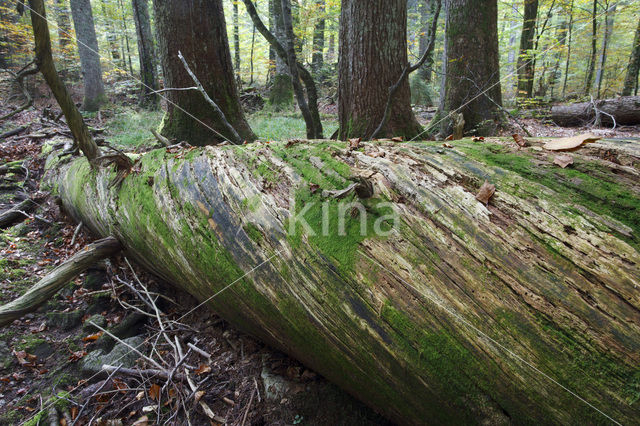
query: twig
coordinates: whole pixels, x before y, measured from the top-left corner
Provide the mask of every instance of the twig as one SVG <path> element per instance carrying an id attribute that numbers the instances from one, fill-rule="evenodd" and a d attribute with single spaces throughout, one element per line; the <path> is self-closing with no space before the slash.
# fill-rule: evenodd
<path id="1" fill-rule="evenodd" d="M 196 352 L 204 357 L 208 359 L 211 359 L 212 356 L 210 354 L 191 343 L 187 343 L 187 346 L 193 350 L 195 352 Z"/>
<path id="2" fill-rule="evenodd" d="M 231 135 L 231 142 L 240 145 L 243 141 L 239 134 L 237 132 L 235 128 L 227 121 L 226 117 L 223 112 L 213 99 L 211 99 L 198 79 L 191 69 L 180 51 L 179 50 L 178 55 L 179 59 L 181 60 L 187 72 L 191 77 L 196 85 L 199 91 L 201 92 L 205 99 L 213 108 L 217 117 L 222 123 L 227 130 Z"/>
<path id="3" fill-rule="evenodd" d="M 70 245 L 73 247 L 75 244 L 76 240 L 83 225 L 83 222 L 80 222 L 76 228 L 73 235 Z"/>
<path id="4" fill-rule="evenodd" d="M 250 399 L 245 410 L 241 424 L 241 426 L 244 426 L 246 421 L 247 416 L 253 401 L 253 399 L 255 395 L 255 388 L 252 392 Z"/>
<path id="5" fill-rule="evenodd" d="M 112 333 L 100 326 L 91 321 L 87 322 L 92 325 L 109 336 L 115 340 L 119 343 L 122 344 L 149 362 L 157 368 L 162 370 L 163 368 L 158 362 L 149 357 L 145 355 L 136 348 L 120 339 Z"/>
<path id="6" fill-rule="evenodd" d="M 102 366 L 101 370 L 106 372 L 119 374 L 134 377 L 140 377 L 145 378 L 154 377 L 158 377 L 165 380 L 169 380 L 171 376 L 177 380 L 182 382 L 186 381 L 186 377 L 183 374 L 175 372 L 172 376 L 168 370 L 162 368 L 158 369 L 135 369 L 119 367 L 116 367 L 106 364 Z"/>
<path id="7" fill-rule="evenodd" d="M 113 368 L 107 378 L 102 384 L 85 402 L 80 409 L 77 415 L 71 426 L 74 426 L 80 418 L 87 405 L 93 397 L 101 391 L 118 371 L 121 369 L 121 366 L 113 367 Z"/>

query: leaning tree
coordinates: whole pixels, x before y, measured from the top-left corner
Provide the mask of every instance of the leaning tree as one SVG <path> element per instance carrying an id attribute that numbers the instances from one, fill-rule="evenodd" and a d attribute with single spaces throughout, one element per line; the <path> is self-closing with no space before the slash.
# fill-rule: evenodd
<path id="1" fill-rule="evenodd" d="M 459 123 L 464 122 L 464 131 L 468 133 L 487 134 L 493 133 L 502 118 L 502 101 L 500 80 L 497 28 L 497 0 L 445 0 L 446 14 L 445 46 L 446 56 L 441 94 L 440 107 L 431 127 L 432 131 L 439 127 L 440 134 L 446 136 L 451 134 L 454 118 Z"/>
<path id="2" fill-rule="evenodd" d="M 368 138 L 375 132 L 379 122 L 384 116 L 390 87 L 398 81 L 408 63 L 406 34 L 407 24 L 407 0 L 374 0 L 367 2 L 355 0 L 343 0 L 341 8 L 339 62 L 339 139 L 357 137 Z M 412 111 L 409 83 L 405 78 L 395 94 L 386 126 L 378 136 L 401 136 L 412 138 L 420 133 L 421 128 Z"/>
<path id="3" fill-rule="evenodd" d="M 166 115 L 163 121 L 161 132 L 165 137 L 188 141 L 194 145 L 207 145 L 214 144 L 227 140 L 237 142 L 233 134 L 229 132 L 229 124 L 236 130 L 241 140 L 254 141 L 255 136 L 245 118 L 239 101 L 228 42 L 222 1 L 186 0 L 182 1 L 154 0 L 155 21 L 158 29 L 157 34 L 167 96 L 169 103 Z M 194 86 L 194 81 L 179 56 L 180 51 L 193 73 L 200 81 L 208 99 L 196 90 L 177 90 Z"/>

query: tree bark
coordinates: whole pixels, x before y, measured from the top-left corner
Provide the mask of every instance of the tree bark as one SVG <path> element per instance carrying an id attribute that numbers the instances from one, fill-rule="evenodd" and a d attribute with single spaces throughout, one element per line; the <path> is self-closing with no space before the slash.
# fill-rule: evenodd
<path id="1" fill-rule="evenodd" d="M 67 261 L 52 270 L 22 296 L 0 307 L 0 327 L 4 326 L 30 312 L 35 311 L 38 307 L 47 302 L 61 289 L 77 276 L 101 260 L 117 253 L 121 248 L 120 243 L 112 236 L 93 243 L 74 255 Z"/>
<path id="2" fill-rule="evenodd" d="M 227 36 L 225 20 L 221 1 L 189 0 L 182 1 L 154 0 L 155 17 L 158 28 L 159 49 L 162 62 L 165 88 L 193 87 L 193 83 L 178 56 L 178 52 L 181 51 L 192 70 L 202 83 L 205 90 L 220 108 L 229 122 L 244 140 L 252 141 L 256 138 L 246 120 L 239 101 Z M 160 134 L 166 137 L 188 142 L 193 145 L 209 145 L 219 143 L 230 138 L 223 123 L 216 119 L 211 106 L 198 91 L 169 91 L 167 97 L 169 103 Z"/>
<path id="3" fill-rule="evenodd" d="M 374 0 L 367 2 L 355 0 L 344 0 L 341 6 L 338 84 L 339 112 L 339 139 L 360 138 L 367 138 L 372 135 L 384 114 L 388 96 L 388 89 L 396 83 L 408 64 L 406 32 L 407 26 L 407 3 L 402 0 Z M 419 134 L 422 129 L 412 112 L 409 82 L 405 80 L 397 91 L 387 123 L 379 137 L 393 137 L 398 136 L 410 139 Z"/>
<path id="4" fill-rule="evenodd" d="M 148 6 L 148 0 L 132 0 L 132 9 L 136 29 L 139 58 L 141 82 L 139 104 L 144 107 L 153 109 L 157 108 L 159 98 L 151 92 L 158 90 L 158 86 L 156 64 L 156 55 L 150 21 Z"/>
<path id="5" fill-rule="evenodd" d="M 32 199 L 28 198 L 16 205 L 5 211 L 0 214 L 0 229 L 6 228 L 14 224 L 19 221 L 28 218 L 24 215 L 36 207 L 36 203 Z"/>
<path id="6" fill-rule="evenodd" d="M 270 91 L 269 100 L 270 105 L 277 111 L 291 107 L 293 105 L 294 91 L 286 59 L 277 54 L 274 49 L 275 59 L 275 72 L 272 86 Z M 285 34 L 281 0 L 272 0 L 273 16 L 273 34 L 280 43 L 284 45 L 286 38 Z"/>
<path id="7" fill-rule="evenodd" d="M 74 141 L 89 161 L 95 160 L 100 154 L 99 148 L 93 139 L 81 115 L 56 70 L 52 57 L 50 35 L 43 0 L 29 0 L 29 4 L 34 13 L 30 14 L 35 41 L 36 63 L 60 107 L 65 117 L 68 126 L 72 133 Z"/>
<path id="8" fill-rule="evenodd" d="M 446 20 L 444 76 L 439 109 L 430 128 L 438 124 L 440 128 L 440 133 L 444 138 L 452 133 L 452 114 L 463 113 L 465 123 L 464 132 L 482 135 L 494 134 L 502 119 L 500 108 L 502 101 L 500 78 L 497 29 L 497 0 L 472 1 L 468 0 L 446 0 Z M 469 22 L 478 22 L 478 25 L 468 26 Z M 478 50 L 478 44 L 484 47 Z"/>
<path id="9" fill-rule="evenodd" d="M 130 75 L 135 75 L 132 67 L 131 52 L 129 41 L 129 34 L 127 24 L 127 20 L 125 16 L 125 6 L 122 0 L 118 0 L 118 5 L 120 10 L 120 14 L 122 26 L 122 33 L 124 37 L 127 55 L 126 56 L 129 67 Z"/>
<path id="10" fill-rule="evenodd" d="M 520 41 L 520 51 L 517 64 L 518 76 L 518 83 L 517 87 L 518 97 L 523 99 L 527 99 L 532 97 L 534 81 L 534 76 L 535 70 L 533 62 L 534 52 L 534 41 L 536 33 L 537 18 L 538 12 L 538 0 L 524 0 L 524 14 L 522 30 Z"/>
<path id="11" fill-rule="evenodd" d="M 573 32 L 573 24 L 574 20 L 573 13 L 575 0 L 571 0 L 569 11 L 568 37 L 567 46 L 567 57 L 565 65 L 563 85 L 562 92 L 562 98 L 564 99 L 566 94 L 566 90 L 568 81 L 569 68 L 571 57 L 572 42 Z"/>
<path id="12" fill-rule="evenodd" d="M 88 111 L 97 111 L 106 100 L 102 77 L 102 72 L 99 52 L 90 0 L 70 0 L 72 14 L 78 47 L 81 64 L 81 68 L 84 85 L 84 97 L 82 109 Z"/>
<path id="13" fill-rule="evenodd" d="M 120 47 L 117 42 L 118 38 L 117 33 L 113 24 L 113 18 L 107 9 L 107 5 L 106 0 L 102 0 L 100 1 L 103 17 L 105 22 L 106 32 L 106 37 L 109 48 L 111 55 L 112 59 L 116 64 L 118 60 L 122 60 L 122 68 L 126 71 L 126 64 L 124 56 L 120 52 Z"/>
<path id="14" fill-rule="evenodd" d="M 242 81 L 240 75 L 240 65 L 241 61 L 240 52 L 239 22 L 239 13 L 238 0 L 233 0 L 233 27 L 234 49 L 235 58 L 234 59 L 234 66 L 236 77 L 237 82 L 239 89 L 242 85 Z"/>
<path id="15" fill-rule="evenodd" d="M 611 116 L 614 117 L 617 125 L 635 125 L 640 124 L 640 97 L 636 96 L 630 96 L 596 101 L 595 106 L 606 114 L 600 114 L 601 125 L 610 126 L 614 124 Z M 568 104 L 551 107 L 551 118 L 555 124 L 567 127 L 582 126 L 593 122 L 596 118 L 596 113 L 594 106 L 591 102 Z"/>
<path id="16" fill-rule="evenodd" d="M 640 190 L 637 185 L 640 150 L 637 143 L 606 142 L 591 144 L 574 154 L 574 165 L 566 170 L 553 165 L 547 153 L 513 146 L 464 140 L 444 152 L 440 143 L 364 143 L 363 150 L 346 151 L 343 143 L 284 144 L 197 149 L 184 158 L 158 149 L 142 156 L 139 173 L 130 174 L 119 187 L 108 187 L 112 177 L 108 169 L 92 173 L 84 159 L 58 168 L 52 160 L 47 181 L 57 187 L 66 209 L 99 235 L 115 234 L 134 259 L 157 275 L 194 295 L 232 324 L 296 358 L 400 424 L 501 424 L 514 423 L 589 424 L 611 421 L 574 396 L 578 396 L 620 423 L 633 424 L 640 414 L 635 394 L 640 348 L 640 298 L 636 289 L 640 272 Z M 351 185 L 350 176 L 359 176 L 371 185 L 373 196 L 361 200 L 353 192 L 343 201 L 322 195 Z M 474 197 L 485 179 L 497 189 L 487 208 Z M 620 165 L 598 158 L 615 158 Z M 252 167 L 258 160 L 265 168 Z"/>
<path id="17" fill-rule="evenodd" d="M 637 87 L 638 81 L 638 77 L 640 70 L 640 21 L 639 19 L 635 35 L 631 54 L 625 80 L 624 87 L 622 93 L 623 96 L 630 96 Z"/>

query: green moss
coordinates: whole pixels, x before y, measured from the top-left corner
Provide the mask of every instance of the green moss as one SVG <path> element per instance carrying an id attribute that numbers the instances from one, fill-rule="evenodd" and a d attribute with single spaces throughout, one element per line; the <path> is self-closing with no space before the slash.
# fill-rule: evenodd
<path id="1" fill-rule="evenodd" d="M 22 339 L 14 346 L 18 350 L 24 350 L 28 352 L 40 345 L 46 343 L 46 340 L 40 338 L 35 335 L 25 334 Z"/>
<path id="2" fill-rule="evenodd" d="M 263 235 L 257 227 L 251 223 L 249 223 L 245 225 L 244 224 L 243 228 L 251 240 L 252 240 L 257 243 L 261 243 L 264 239 Z"/>
<path id="3" fill-rule="evenodd" d="M 570 205 L 578 204 L 596 213 L 613 218 L 633 229 L 634 236 L 630 237 L 617 233 L 618 237 L 633 245 L 636 249 L 640 249 L 640 199 L 636 192 L 616 181 L 616 176 L 592 161 L 577 159 L 572 167 L 564 169 L 554 166 L 551 159 L 547 165 L 534 164 L 530 153 L 522 151 L 517 154 L 512 153 L 508 148 L 500 145 L 463 142 L 455 146 L 474 159 L 489 165 L 494 166 L 516 173 L 531 182 L 539 183 L 554 191 L 552 200 L 563 202 Z M 514 195 L 531 197 L 535 195 L 544 196 L 538 189 L 513 187 Z M 507 184 L 504 189 L 510 189 Z M 616 233 L 613 229 L 608 231 Z"/>

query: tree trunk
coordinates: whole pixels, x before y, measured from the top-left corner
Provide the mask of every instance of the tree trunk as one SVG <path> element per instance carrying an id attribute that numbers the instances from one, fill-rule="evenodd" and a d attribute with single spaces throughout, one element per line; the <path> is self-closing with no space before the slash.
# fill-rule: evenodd
<path id="1" fill-rule="evenodd" d="M 291 107 L 293 104 L 294 93 L 291 78 L 286 61 L 277 54 L 275 54 L 275 73 L 269 97 L 269 102 L 275 111 L 279 111 Z M 273 30 L 272 32 L 278 41 L 283 45 L 286 39 L 285 37 L 281 0 L 272 0 L 273 16 Z"/>
<path id="2" fill-rule="evenodd" d="M 90 0 L 70 0 L 72 14 L 80 58 L 82 75 L 84 84 L 84 96 L 82 109 L 88 111 L 97 111 L 106 99 L 103 83 L 99 52 Z"/>
<path id="3" fill-rule="evenodd" d="M 605 30 L 604 32 L 602 48 L 598 65 L 596 76 L 597 98 L 599 99 L 601 96 L 602 85 L 605 75 L 605 68 L 609 44 L 610 39 L 613 31 L 615 13 L 618 5 L 615 3 L 607 8 L 605 20 Z"/>
<path id="4" fill-rule="evenodd" d="M 89 161 L 95 160 L 100 154 L 99 148 L 93 139 L 82 117 L 64 84 L 57 73 L 53 59 L 51 48 L 50 34 L 46 18 L 46 13 L 43 0 L 29 0 L 30 8 L 36 13 L 30 13 L 35 42 L 36 63 L 47 84 L 64 114 L 67 124 L 72 133 L 74 141 Z"/>
<path id="5" fill-rule="evenodd" d="M 519 98 L 527 99 L 532 97 L 535 71 L 533 63 L 534 52 L 533 52 L 536 29 L 538 10 L 538 0 L 525 0 L 524 5 L 524 14 L 522 30 L 520 42 L 520 49 L 517 66 L 518 74 L 518 87 L 517 89 Z"/>
<path id="6" fill-rule="evenodd" d="M 598 0 L 593 0 L 593 8 L 591 20 L 592 27 L 591 42 L 591 51 L 586 75 L 585 80 L 585 87 L 584 94 L 588 96 L 591 92 L 593 82 L 593 78 L 595 70 L 595 66 L 597 51 L 597 31 L 598 27 L 597 18 L 597 12 Z"/>
<path id="7" fill-rule="evenodd" d="M 148 7 L 148 0 L 132 0 L 132 10 L 136 29 L 140 68 L 141 84 L 139 103 L 141 106 L 153 109 L 157 108 L 158 104 L 158 96 L 151 93 L 158 89 L 157 73 L 156 66 L 156 56 L 153 37 L 151 29 L 150 19 Z"/>
<path id="8" fill-rule="evenodd" d="M 325 0 L 316 0 L 315 5 L 316 22 L 314 28 L 312 50 L 313 48 L 312 57 L 312 71 L 315 78 L 318 79 L 323 66 L 325 39 Z"/>
<path id="9" fill-rule="evenodd" d="M 241 88 L 242 84 L 240 73 L 240 65 L 241 61 L 240 54 L 240 48 L 239 25 L 239 13 L 238 0 L 233 0 L 233 26 L 234 48 L 234 66 L 237 83 L 239 88 Z"/>
<path id="10" fill-rule="evenodd" d="M 595 106 L 606 114 L 600 114 L 601 125 L 608 126 L 613 126 L 613 121 L 610 115 L 614 117 L 617 125 L 635 125 L 640 124 L 640 97 L 636 96 L 631 96 L 595 101 Z M 558 125 L 567 127 L 582 126 L 593 122 L 596 118 L 596 113 L 594 106 L 591 102 L 568 104 L 551 107 L 551 119 Z"/>
<path id="11" fill-rule="evenodd" d="M 229 122 L 244 140 L 253 141 L 255 137 L 244 116 L 238 97 L 227 36 L 225 20 L 221 1 L 189 0 L 180 1 L 162 0 L 154 0 L 155 17 L 158 28 L 159 49 L 164 73 L 164 83 L 166 88 L 178 88 L 193 87 L 193 82 L 177 55 L 181 51 L 192 70 L 203 84 L 205 90 L 221 109 Z M 167 113 L 164 119 L 161 132 L 164 136 L 196 145 L 207 145 L 219 143 L 230 138 L 223 123 L 215 119 L 212 107 L 198 91 L 170 91 L 166 94 L 169 101 Z"/>
<path id="12" fill-rule="evenodd" d="M 341 8 L 340 29 L 338 90 L 339 106 L 339 138 L 370 138 L 384 114 L 390 87 L 396 83 L 408 64 L 406 31 L 407 25 L 407 7 L 406 0 L 373 0 L 365 3 L 357 0 L 343 0 Z M 419 134 L 422 129 L 412 112 L 409 82 L 406 78 L 395 97 L 387 124 L 379 137 L 390 137 L 399 136 L 410 139 Z"/>
<path id="13" fill-rule="evenodd" d="M 562 95 L 563 100 L 566 95 L 566 91 L 568 79 L 570 61 L 571 57 L 572 40 L 573 32 L 573 22 L 574 22 L 573 18 L 574 0 L 571 0 L 569 11 L 568 37 L 567 46 L 567 57 L 565 65 L 564 78 L 563 82 Z"/>
<path id="14" fill-rule="evenodd" d="M 640 21 L 639 19 L 635 35 L 626 76 L 624 86 L 622 93 L 623 96 L 629 96 L 634 92 L 634 87 L 637 91 L 638 77 L 640 70 Z"/>
<path id="15" fill-rule="evenodd" d="M 464 140 L 444 152 L 440 143 L 366 143 L 363 150 L 347 151 L 342 143 L 284 144 L 198 149 L 183 157 L 157 150 L 142 156 L 139 173 L 130 174 L 119 187 L 108 187 L 113 174 L 105 168 L 94 174 L 83 159 L 58 168 L 52 160 L 48 183 L 57 187 L 66 209 L 99 235 L 115 234 L 131 256 L 152 272 L 195 296 L 232 324 L 296 358 L 399 424 L 555 424 L 634 423 L 640 415 L 637 393 L 640 352 L 640 299 L 637 290 L 640 274 L 640 190 L 637 185 L 640 150 L 637 143 L 606 142 L 589 145 L 573 155 L 575 164 L 566 170 L 553 165 L 548 153 L 505 145 Z M 352 191 L 337 199 L 352 175 L 371 185 L 373 196 L 362 200 Z M 485 179 L 497 186 L 488 208 L 474 197 Z M 615 159 L 620 165 L 597 158 L 598 154 Z"/>
<path id="16" fill-rule="evenodd" d="M 445 137 L 452 133 L 452 113 L 462 113 L 465 123 L 465 132 L 486 135 L 495 133 L 497 125 L 502 119 L 500 108 L 502 101 L 500 81 L 497 27 L 497 0 L 472 1 L 468 0 L 446 0 L 446 20 L 444 77 L 439 110 L 432 122 L 440 126 L 440 134 Z M 477 22 L 482 24 L 469 26 L 469 22 Z M 478 50 L 478 44 L 484 47 Z"/>
<path id="17" fill-rule="evenodd" d="M 128 29 L 127 24 L 127 20 L 125 14 L 125 6 L 122 0 L 118 0 L 118 5 L 121 13 L 122 33 L 124 37 L 127 55 L 126 56 L 129 67 L 130 75 L 134 76 L 134 72 L 132 66 L 131 53 L 129 41 Z M 126 70 L 126 65 L 125 68 Z"/>
<path id="18" fill-rule="evenodd" d="M 425 51 L 429 42 L 429 33 L 430 29 L 437 5 L 437 0 L 423 0 L 418 6 L 420 10 L 422 28 L 419 40 L 419 49 L 421 54 Z M 424 80 L 425 83 L 430 84 L 432 80 L 433 68 L 434 61 L 433 56 L 433 49 L 424 64 L 418 72 L 420 77 Z"/>
<path id="19" fill-rule="evenodd" d="M 56 0 L 56 18 L 59 48 L 65 56 L 71 54 L 72 38 L 71 22 L 66 0 Z"/>

